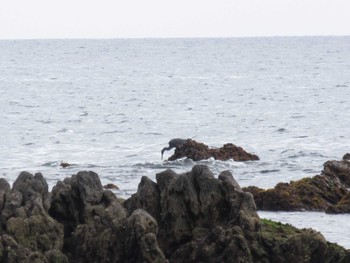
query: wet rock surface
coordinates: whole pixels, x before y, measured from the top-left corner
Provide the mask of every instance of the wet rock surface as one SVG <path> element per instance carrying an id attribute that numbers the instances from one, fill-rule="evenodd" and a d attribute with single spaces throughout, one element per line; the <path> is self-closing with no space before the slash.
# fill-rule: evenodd
<path id="1" fill-rule="evenodd" d="M 305 210 L 314 211 L 325 211 L 328 213 L 350 213 L 350 196 L 348 188 L 350 187 L 350 163 L 348 159 L 350 154 L 346 154 L 341 161 L 328 161 L 324 164 L 324 168 L 321 174 L 310 178 L 306 178 L 288 183 L 279 183 L 272 189 L 265 190 L 254 186 L 247 187 L 242 190 L 252 193 L 258 209 L 262 210 L 281 211 L 301 211 Z"/>
<path id="2" fill-rule="evenodd" d="M 182 144 L 176 148 L 174 154 L 167 160 L 174 160 L 186 157 L 196 161 L 212 158 L 223 161 L 231 159 L 235 161 L 250 161 L 259 160 L 258 156 L 254 154 L 246 152 L 242 147 L 239 147 L 231 143 L 226 144 L 222 147 L 216 149 L 210 148 L 206 145 L 195 141 L 190 139 L 188 139 Z"/>
<path id="3" fill-rule="evenodd" d="M 146 177 L 142 178 L 137 191 L 133 196 L 121 203 L 111 191 L 104 190 L 97 174 L 93 172 L 82 171 L 57 183 L 50 194 L 46 182 L 41 174 L 21 173 L 12 188 L 5 180 L 0 180 L 0 207 L 1 211 L 0 250 L 0 262 L 229 262 L 350 262 L 350 252 L 335 244 L 328 243 L 319 232 L 311 230 L 300 230 L 290 226 L 258 218 L 252 194 L 242 191 L 230 172 L 224 171 L 216 179 L 207 166 L 197 165 L 188 173 L 180 174 L 167 170 L 156 175 L 156 183 Z"/>

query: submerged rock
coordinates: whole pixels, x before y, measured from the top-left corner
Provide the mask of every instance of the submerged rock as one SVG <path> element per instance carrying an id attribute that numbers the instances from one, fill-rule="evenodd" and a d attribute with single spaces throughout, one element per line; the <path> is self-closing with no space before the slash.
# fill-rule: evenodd
<path id="1" fill-rule="evenodd" d="M 259 157 L 257 155 L 246 152 L 243 148 L 237 146 L 231 143 L 226 144 L 222 147 L 216 149 L 210 148 L 205 144 L 194 141 L 195 140 L 188 139 L 182 144 L 176 148 L 174 154 L 167 160 L 174 160 L 186 157 L 196 161 L 212 158 L 223 161 L 231 159 L 235 161 L 248 161 L 259 160 Z"/>
<path id="2" fill-rule="evenodd" d="M 66 162 L 64 162 L 62 161 L 59 165 L 60 167 L 65 168 L 72 166 L 74 165 Z"/>
<path id="3" fill-rule="evenodd" d="M 121 204 L 115 195 L 109 189 L 104 191 L 97 173 L 84 171 L 58 182 L 52 190 L 51 197 L 47 189 L 47 185 L 41 174 L 32 175 L 25 172 L 21 173 L 11 189 L 6 181 L 0 179 L 0 207 L 1 211 L 0 250 L 0 262 L 160 262 L 322 262 L 350 262 L 350 252 L 337 245 L 326 242 L 321 234 L 312 230 L 300 230 L 290 226 L 259 218 L 252 195 L 242 191 L 230 172 L 224 171 L 216 179 L 207 166 L 197 165 L 188 173 L 180 174 L 167 170 L 156 175 L 156 183 L 143 176 L 135 194 Z"/>
<path id="4" fill-rule="evenodd" d="M 300 211 L 304 210 L 317 211 L 325 211 L 331 213 L 346 213 L 350 212 L 350 197 L 348 189 L 350 186 L 350 163 L 347 159 L 348 154 L 346 154 L 341 161 L 329 161 L 324 164 L 324 169 L 321 174 L 310 178 L 306 178 L 288 183 L 279 183 L 272 189 L 265 190 L 254 186 L 244 188 L 244 190 L 253 194 L 257 208 L 261 210 L 282 211 Z"/>

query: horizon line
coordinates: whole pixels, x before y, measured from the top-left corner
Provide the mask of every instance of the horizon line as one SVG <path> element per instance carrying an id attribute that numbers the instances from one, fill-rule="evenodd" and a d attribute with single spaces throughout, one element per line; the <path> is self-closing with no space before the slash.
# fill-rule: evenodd
<path id="1" fill-rule="evenodd" d="M 350 37 L 350 35 L 342 34 L 316 34 L 314 35 L 259 35 L 253 36 L 255 35 L 237 36 L 177 36 L 171 37 L 157 36 L 151 37 L 153 36 L 136 37 L 138 36 L 126 37 L 39 37 L 7 38 L 1 38 L 0 36 L 0 41 L 5 41 L 28 40 L 125 40 L 158 39 L 224 39 L 247 38 L 299 38 L 303 37 L 307 38 L 318 37 Z"/>

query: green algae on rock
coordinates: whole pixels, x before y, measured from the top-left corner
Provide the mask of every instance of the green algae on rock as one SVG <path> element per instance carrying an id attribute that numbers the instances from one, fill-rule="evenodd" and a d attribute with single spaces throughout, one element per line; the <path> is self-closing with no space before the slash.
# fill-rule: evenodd
<path id="1" fill-rule="evenodd" d="M 350 162 L 344 157 L 342 161 L 329 161 L 324 164 L 324 169 L 320 175 L 304 178 L 297 181 L 292 181 L 289 183 L 279 183 L 272 189 L 265 190 L 254 186 L 246 187 L 242 190 L 252 193 L 258 209 L 262 210 L 281 211 L 301 211 L 305 210 L 312 211 L 325 211 L 331 213 L 346 213 L 350 212 L 350 208 L 349 193 L 348 189 L 350 180 Z"/>

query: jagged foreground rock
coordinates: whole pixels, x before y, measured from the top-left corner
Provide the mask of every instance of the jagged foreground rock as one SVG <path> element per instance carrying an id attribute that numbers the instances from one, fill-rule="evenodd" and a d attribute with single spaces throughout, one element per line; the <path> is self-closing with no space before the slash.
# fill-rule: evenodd
<path id="1" fill-rule="evenodd" d="M 157 174 L 155 183 L 143 176 L 136 195 L 125 201 L 124 206 L 128 209 L 129 213 L 137 209 L 141 208 L 148 212 L 157 220 L 159 229 L 158 236 L 158 243 L 169 262 L 346 262 L 350 260 L 349 251 L 343 250 L 339 246 L 326 242 L 322 235 L 313 230 L 299 230 L 293 227 L 280 224 L 267 220 L 260 220 L 257 214 L 254 202 L 251 195 L 242 191 L 240 187 L 229 172 L 222 172 L 217 180 L 206 166 L 195 166 L 190 173 L 179 175 L 170 170 Z"/>
<path id="2" fill-rule="evenodd" d="M 52 191 L 52 202 L 49 212 L 51 216 L 64 225 L 65 232 L 65 236 L 63 252 L 68 256 L 70 262 L 164 262 L 165 258 L 162 252 L 158 247 L 156 240 L 157 228 L 157 224 L 154 218 L 142 210 L 136 210 L 129 214 L 122 206 L 112 192 L 103 189 L 97 174 L 93 172 L 79 172 L 78 174 L 66 179 L 55 186 Z"/>
<path id="3" fill-rule="evenodd" d="M 252 161 L 259 160 L 258 156 L 254 154 L 246 152 L 243 148 L 235 145 L 231 143 L 227 143 L 220 148 L 210 148 L 206 145 L 202 143 L 195 141 L 191 139 L 187 139 L 184 143 L 179 146 L 177 146 L 175 150 L 173 155 L 168 158 L 169 161 L 174 160 L 186 157 L 191 159 L 195 161 L 204 160 L 211 158 L 224 161 L 231 159 L 235 161 Z"/>
<path id="4" fill-rule="evenodd" d="M 312 230 L 301 230 L 267 220 L 260 220 L 255 210 L 255 205 L 251 194 L 243 192 L 229 172 L 222 172 L 217 180 L 206 166 L 194 166 L 191 172 L 179 175 L 170 170 L 157 174 L 156 183 L 143 176 L 136 193 L 122 204 L 111 191 L 103 189 L 97 174 L 93 172 L 81 172 L 58 183 L 53 189 L 50 197 L 46 183 L 41 174 L 21 173 L 11 189 L 6 181 L 0 179 L 0 207 L 1 211 L 0 254 L 0 262 L 345 262 L 350 262 L 350 252 L 339 246 L 326 242 L 322 235 Z"/>
<path id="5" fill-rule="evenodd" d="M 63 225 L 58 222 L 48 215 L 48 211 L 50 204 L 50 197 L 48 191 L 48 186 L 42 175 L 38 173 L 34 175 L 26 172 L 22 172 L 14 183 L 11 191 L 9 184 L 4 180 L 0 178 L 0 207 L 1 211 L 0 220 L 1 225 L 0 236 L 0 262 L 68 262 L 66 257 L 62 252 L 64 238 Z"/>
<path id="6" fill-rule="evenodd" d="M 328 161 L 324 164 L 324 168 L 321 174 L 310 178 L 306 178 L 288 183 L 280 183 L 275 186 L 275 188 L 266 190 L 253 186 L 244 188 L 244 191 L 251 192 L 254 196 L 257 207 L 261 210 L 284 211 L 300 211 L 304 210 L 319 211 L 325 211 L 328 213 L 350 213 L 350 194 L 348 190 L 350 187 L 350 165 L 349 158 L 350 154 L 345 154 L 342 161 Z"/>

